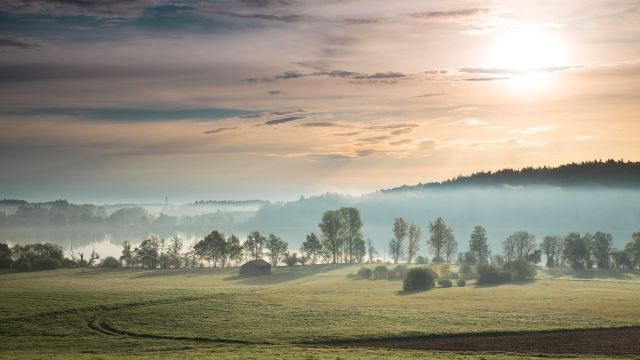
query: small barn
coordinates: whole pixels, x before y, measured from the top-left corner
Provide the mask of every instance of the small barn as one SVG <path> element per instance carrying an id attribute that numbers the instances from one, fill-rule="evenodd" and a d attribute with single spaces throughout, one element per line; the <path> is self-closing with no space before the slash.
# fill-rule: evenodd
<path id="1" fill-rule="evenodd" d="M 252 276 L 267 275 L 271 274 L 271 264 L 261 259 L 257 260 L 251 260 L 244 264 L 240 268 L 240 276 Z"/>

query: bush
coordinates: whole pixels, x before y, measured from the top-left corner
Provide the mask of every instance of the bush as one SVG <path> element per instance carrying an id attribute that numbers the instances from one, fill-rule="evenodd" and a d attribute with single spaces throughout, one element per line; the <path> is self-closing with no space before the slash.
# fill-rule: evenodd
<path id="1" fill-rule="evenodd" d="M 462 279 L 459 279 L 457 282 L 457 286 L 460 287 L 465 287 L 466 285 L 466 281 Z"/>
<path id="2" fill-rule="evenodd" d="M 525 260 L 523 259 L 512 261 L 504 264 L 503 269 L 511 274 L 513 281 L 524 281 L 533 280 L 535 276 L 536 272 L 535 267 Z"/>
<path id="3" fill-rule="evenodd" d="M 357 273 L 357 276 L 364 279 L 368 279 L 371 278 L 372 274 L 372 270 L 364 266 L 360 268 Z"/>
<path id="4" fill-rule="evenodd" d="M 460 278 L 468 280 L 468 279 L 472 279 L 476 278 L 476 275 L 471 266 L 467 265 L 462 265 L 459 270 Z"/>
<path id="5" fill-rule="evenodd" d="M 101 267 L 108 268 L 112 268 L 112 269 L 121 267 L 121 265 L 120 261 L 113 257 L 109 256 L 104 259 L 101 264 Z"/>
<path id="6" fill-rule="evenodd" d="M 18 272 L 30 272 L 32 269 L 31 265 L 29 262 L 23 261 L 14 266 L 15 271 Z"/>
<path id="7" fill-rule="evenodd" d="M 504 271 L 493 265 L 486 264 L 482 264 L 478 266 L 478 277 L 477 284 L 492 284 L 507 283 L 511 281 L 511 273 Z"/>
<path id="8" fill-rule="evenodd" d="M 409 270 L 408 270 L 407 266 L 403 265 L 398 265 L 392 269 L 388 272 L 387 278 L 390 280 L 403 280 L 406 276 Z"/>
<path id="9" fill-rule="evenodd" d="M 436 275 L 430 269 L 422 268 L 416 268 L 409 270 L 403 282 L 403 287 L 404 291 L 419 291 L 432 289 L 435 285 L 434 280 Z"/>
<path id="10" fill-rule="evenodd" d="M 415 260 L 417 264 L 426 264 L 428 263 L 428 259 L 426 257 L 422 256 L 417 256 Z"/>
<path id="11" fill-rule="evenodd" d="M 38 258 L 34 259 L 31 265 L 32 270 L 36 271 L 43 270 L 53 270 L 61 267 L 61 262 L 57 259 L 56 259 L 49 257 L 45 257 L 43 258 Z"/>
<path id="12" fill-rule="evenodd" d="M 434 266 L 434 270 L 439 278 L 449 278 L 450 268 L 449 264 L 443 263 Z"/>
<path id="13" fill-rule="evenodd" d="M 452 287 L 452 281 L 448 279 L 442 279 L 438 281 L 438 285 L 443 288 L 447 288 Z"/>
<path id="14" fill-rule="evenodd" d="M 389 272 L 387 267 L 380 265 L 382 266 L 377 266 L 373 271 L 373 279 L 378 280 L 383 279 L 387 279 L 388 273 Z"/>
<path id="15" fill-rule="evenodd" d="M 448 278 L 451 279 L 459 279 L 459 277 L 458 273 L 454 272 L 452 272 L 450 273 Z"/>

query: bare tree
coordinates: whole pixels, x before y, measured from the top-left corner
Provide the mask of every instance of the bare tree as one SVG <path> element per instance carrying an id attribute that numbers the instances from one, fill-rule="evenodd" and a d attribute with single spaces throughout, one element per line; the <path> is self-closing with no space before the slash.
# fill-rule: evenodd
<path id="1" fill-rule="evenodd" d="M 395 238 L 390 241 L 389 247 L 390 253 L 393 258 L 394 263 L 398 263 L 399 259 L 403 256 L 404 252 L 404 247 L 403 242 L 407 235 L 408 229 L 408 225 L 404 219 L 400 217 L 395 219 L 393 231 Z"/>
<path id="2" fill-rule="evenodd" d="M 409 227 L 408 234 L 408 263 L 411 263 L 420 249 L 421 231 L 420 227 L 412 223 Z"/>

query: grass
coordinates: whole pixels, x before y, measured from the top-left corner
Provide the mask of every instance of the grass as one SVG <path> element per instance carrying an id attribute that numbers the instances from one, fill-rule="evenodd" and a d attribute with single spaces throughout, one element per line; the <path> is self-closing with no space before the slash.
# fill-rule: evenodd
<path id="1" fill-rule="evenodd" d="M 0 273 L 0 358 L 109 358 L 113 357 L 166 358 L 177 357 L 346 359 L 351 358 L 414 358 L 428 356 L 432 358 L 475 358 L 498 359 L 515 356 L 511 354 L 455 353 L 333 347 L 322 345 L 330 341 L 436 334 L 584 328 L 640 325 L 640 278 L 637 274 L 615 275 L 539 271 L 536 281 L 525 284 L 511 284 L 494 287 L 455 287 L 401 295 L 402 281 L 353 279 L 346 276 L 357 271 L 359 266 L 320 265 L 277 269 L 270 277 L 239 278 L 236 269 L 156 270 L 61 270 L 32 273 Z"/>

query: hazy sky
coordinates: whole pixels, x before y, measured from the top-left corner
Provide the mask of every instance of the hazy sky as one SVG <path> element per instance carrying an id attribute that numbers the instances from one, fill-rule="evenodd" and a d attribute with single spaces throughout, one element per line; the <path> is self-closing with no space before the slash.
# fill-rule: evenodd
<path id="1" fill-rule="evenodd" d="M 640 160 L 640 4 L 636 1 L 422 1 L 304 0 L 164 1 L 4 0 L 0 4 L 0 196 L 36 199 L 67 198 L 73 201 L 161 201 L 167 194 L 171 201 L 242 198 L 287 199 L 329 191 L 361 193 L 399 185 L 438 180 L 473 171 L 608 158 Z"/>

